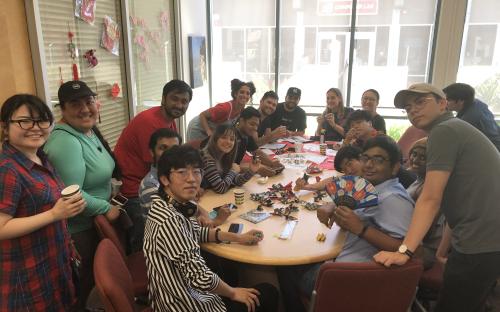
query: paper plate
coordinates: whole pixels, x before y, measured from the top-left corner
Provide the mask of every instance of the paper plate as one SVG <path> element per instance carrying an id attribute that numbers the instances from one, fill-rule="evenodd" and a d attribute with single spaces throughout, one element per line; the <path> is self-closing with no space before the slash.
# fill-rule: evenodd
<path id="1" fill-rule="evenodd" d="M 332 198 L 336 205 L 343 205 L 353 209 L 358 209 L 376 206 L 378 203 L 378 195 L 374 186 L 363 178 L 356 176 L 341 176 L 333 179 L 332 182 L 328 183 L 326 187 L 326 191 Z"/>

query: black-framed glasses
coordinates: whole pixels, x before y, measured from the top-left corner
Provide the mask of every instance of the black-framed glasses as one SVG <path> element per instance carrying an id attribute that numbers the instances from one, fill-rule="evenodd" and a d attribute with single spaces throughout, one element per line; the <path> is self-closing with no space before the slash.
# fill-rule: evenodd
<path id="1" fill-rule="evenodd" d="M 364 164 L 368 163 L 371 160 L 374 164 L 378 165 L 382 165 L 385 162 L 390 160 L 382 156 L 377 155 L 373 156 L 369 156 L 364 154 L 360 156 L 360 161 Z"/>
<path id="2" fill-rule="evenodd" d="M 413 151 L 410 153 L 410 157 L 415 158 L 413 159 L 425 162 L 426 160 L 426 154 L 424 153 L 420 153 L 417 151 Z"/>
<path id="3" fill-rule="evenodd" d="M 183 169 L 171 170 L 171 173 L 174 173 L 180 176 L 181 178 L 186 179 L 190 176 L 189 175 L 190 171 L 192 175 L 196 178 L 201 178 L 203 175 L 203 170 L 200 168 L 194 168 L 192 169 Z"/>
<path id="4" fill-rule="evenodd" d="M 24 119 L 10 120 L 10 123 L 17 123 L 21 129 L 28 130 L 33 129 L 36 123 L 40 129 L 47 129 L 51 127 L 52 123 L 51 121 L 47 120 L 35 119 L 31 119 L 28 118 Z"/>

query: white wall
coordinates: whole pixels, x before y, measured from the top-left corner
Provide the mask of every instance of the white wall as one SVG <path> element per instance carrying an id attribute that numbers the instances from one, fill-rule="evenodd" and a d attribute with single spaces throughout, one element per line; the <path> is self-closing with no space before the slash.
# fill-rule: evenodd
<path id="1" fill-rule="evenodd" d="M 207 30 L 207 9 L 205 0 L 183 0 L 178 2 L 180 3 L 180 10 L 181 36 L 182 66 L 181 70 L 183 74 L 183 79 L 188 83 L 190 82 L 189 63 L 189 55 L 188 36 L 193 35 L 206 37 L 206 42 L 208 45 Z M 205 83 L 204 86 L 193 89 L 193 97 L 186 115 L 186 127 L 190 120 L 204 110 L 210 107 L 208 83 Z"/>

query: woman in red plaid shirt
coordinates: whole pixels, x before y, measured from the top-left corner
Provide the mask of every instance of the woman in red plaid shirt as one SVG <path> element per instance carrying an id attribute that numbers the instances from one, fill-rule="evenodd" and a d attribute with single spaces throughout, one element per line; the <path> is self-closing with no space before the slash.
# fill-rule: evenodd
<path id="1" fill-rule="evenodd" d="M 45 103 L 33 95 L 14 95 L 4 103 L 0 112 L 1 135 L 3 143 L 0 160 L 0 311 L 70 311 L 75 301 L 75 297 L 70 260 L 71 253 L 70 238 L 66 225 L 66 219 L 78 214 L 84 209 L 85 201 L 78 195 L 65 200 L 60 198 L 60 193 L 63 187 L 62 183 L 47 160 L 40 148 L 46 141 L 52 127 L 53 119 L 52 113 Z"/>

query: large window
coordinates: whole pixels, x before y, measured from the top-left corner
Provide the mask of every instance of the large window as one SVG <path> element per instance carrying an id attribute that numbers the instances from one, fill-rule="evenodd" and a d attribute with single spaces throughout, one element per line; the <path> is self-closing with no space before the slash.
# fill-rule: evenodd
<path id="1" fill-rule="evenodd" d="M 214 29 L 213 54 L 213 65 L 214 89 L 220 88 L 218 80 L 228 73 L 255 80 L 259 94 L 270 88 L 277 90 L 282 101 L 287 89 L 292 86 L 302 89 L 301 106 L 307 110 L 308 117 L 306 134 L 312 134 L 316 128 L 315 115 L 323 111 L 326 104 L 326 91 L 332 87 L 341 88 L 345 100 L 350 99 L 349 105 L 359 109 L 362 91 L 371 88 L 377 89 L 381 94 L 380 113 L 386 116 L 403 116 L 402 112 L 393 108 L 392 100 L 397 91 L 415 82 L 425 82 L 429 80 L 430 65 L 437 0 L 357 0 L 355 29 L 351 25 L 352 1 L 324 0 L 280 0 L 279 25 L 275 25 L 275 1 L 263 0 L 253 1 L 250 5 L 247 1 L 213 0 L 214 5 L 213 24 Z M 279 28 L 279 67 L 275 68 L 275 26 Z M 230 77 L 225 76 L 221 82 L 226 85 Z M 354 40 L 351 47 L 351 33 L 354 29 Z M 274 76 L 278 75 L 276 86 Z"/>
<path id="2" fill-rule="evenodd" d="M 165 83 L 174 78 L 175 71 L 172 65 L 175 58 L 175 49 L 173 29 L 173 5 L 172 1 L 148 1 L 146 6 L 144 1 L 128 0 L 130 13 L 131 39 L 134 74 L 135 102 L 137 105 L 137 111 L 139 112 L 152 106 L 156 106 L 160 105 L 162 96 L 162 89 Z"/>
<path id="3" fill-rule="evenodd" d="M 490 109 L 495 113 L 497 117 L 500 115 L 500 2 L 493 0 L 469 0 L 463 38 L 459 70 L 458 69 L 457 81 L 467 83 L 473 86 L 476 91 L 476 97 L 479 98 L 489 105 Z"/>
<path id="4" fill-rule="evenodd" d="M 368 89 L 376 89 L 381 95 L 378 113 L 387 116 L 401 116 L 401 110 L 395 109 L 393 105 L 394 95 L 400 90 L 405 88 L 412 83 L 428 81 L 430 59 L 436 10 L 436 0 L 409 0 L 403 1 L 372 0 L 368 1 L 358 1 L 358 11 L 356 25 L 355 41 L 351 90 L 351 107 L 360 108 L 362 93 Z"/>
<path id="5" fill-rule="evenodd" d="M 258 91 L 253 98 L 257 104 L 263 93 L 274 88 L 275 66 L 275 1 L 270 0 L 237 1 L 231 0 L 213 0 L 212 31 L 213 52 L 212 57 L 212 91 L 214 103 L 230 100 L 230 82 L 234 77 L 246 81 L 253 81 Z"/>

